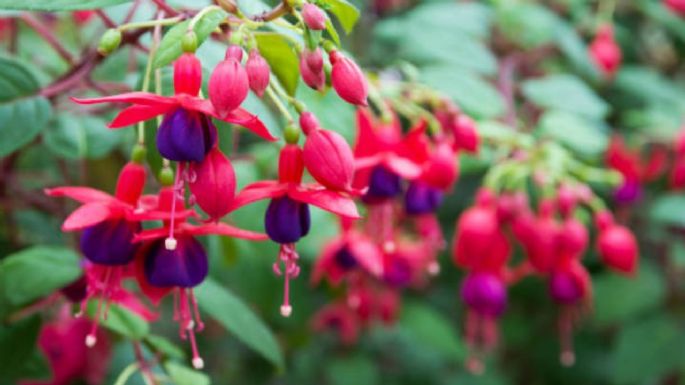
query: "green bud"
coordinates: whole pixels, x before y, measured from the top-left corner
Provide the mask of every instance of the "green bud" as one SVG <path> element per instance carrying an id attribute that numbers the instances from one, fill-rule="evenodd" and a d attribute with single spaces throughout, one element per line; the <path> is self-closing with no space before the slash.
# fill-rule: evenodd
<path id="1" fill-rule="evenodd" d="M 101 55 L 106 56 L 118 48 L 121 42 L 122 38 L 122 33 L 117 29 L 108 29 L 102 36 L 99 43 L 98 47 L 98 51 Z"/>
<path id="2" fill-rule="evenodd" d="M 132 161 L 138 164 L 142 164 L 145 160 L 146 156 L 146 149 L 144 145 L 139 143 L 134 146 L 132 151 L 131 158 Z"/>
<path id="3" fill-rule="evenodd" d="M 286 143 L 291 144 L 295 144 L 299 141 L 300 133 L 300 129 L 296 126 L 292 124 L 289 124 L 285 127 L 284 132 L 284 136 Z"/>
<path id="4" fill-rule="evenodd" d="M 188 30 L 181 40 L 181 45 L 183 52 L 189 53 L 193 53 L 197 50 L 198 46 L 198 41 L 197 36 L 195 32 L 191 30 Z"/>
<path id="5" fill-rule="evenodd" d="M 235 31 L 231 33 L 229 40 L 230 44 L 235 45 L 241 46 L 243 41 L 243 36 L 242 32 L 238 31 Z"/>
<path id="6" fill-rule="evenodd" d="M 158 178 L 160 182 L 163 186 L 172 186 L 174 183 L 174 178 L 175 180 L 173 168 L 169 167 L 165 167 L 161 169 L 159 173 Z"/>

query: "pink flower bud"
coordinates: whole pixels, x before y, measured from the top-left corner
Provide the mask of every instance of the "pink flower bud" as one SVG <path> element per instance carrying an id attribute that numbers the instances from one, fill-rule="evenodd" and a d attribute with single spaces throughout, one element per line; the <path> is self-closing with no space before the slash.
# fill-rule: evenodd
<path id="1" fill-rule="evenodd" d="M 626 227 L 614 224 L 600 231 L 597 242 L 598 251 L 603 262 L 614 269 L 627 274 L 633 274 L 636 270 L 638 262 L 638 246 L 634 234 Z"/>
<path id="2" fill-rule="evenodd" d="M 454 151 L 448 143 L 440 143 L 436 148 L 424 167 L 421 179 L 429 185 L 442 190 L 449 190 L 458 177 L 459 172 L 458 165 Z"/>
<path id="3" fill-rule="evenodd" d="M 302 15 L 305 23 L 309 29 L 314 30 L 324 30 L 326 27 L 326 14 L 317 6 L 311 3 L 304 3 L 302 10 Z"/>
<path id="4" fill-rule="evenodd" d="M 479 138 L 474 121 L 466 115 L 462 114 L 455 118 L 452 126 L 456 149 L 462 149 L 470 153 L 477 153 L 479 145 Z"/>
<path id="5" fill-rule="evenodd" d="M 305 135 L 309 135 L 309 133 L 321 127 L 318 120 L 314 114 L 308 111 L 304 111 L 301 115 L 300 113 L 299 122 L 300 126 Z"/>
<path id="6" fill-rule="evenodd" d="M 246 65 L 246 70 L 249 82 L 250 89 L 261 98 L 269 83 L 270 73 L 270 69 L 268 64 L 264 58 L 260 54 L 258 50 L 254 49 L 250 51 L 250 53 Z"/>
<path id="7" fill-rule="evenodd" d="M 235 59 L 239 62 L 241 62 L 243 57 L 243 51 L 241 47 L 236 45 L 230 45 L 227 49 L 227 50 L 225 54 L 225 60 L 231 58 Z"/>
<path id="8" fill-rule="evenodd" d="M 312 52 L 305 49 L 302 54 L 299 66 L 303 81 L 311 88 L 318 90 L 323 89 L 326 79 L 323 67 L 323 61 L 320 50 L 318 49 Z M 321 57 L 321 65 L 317 66 Z"/>
<path id="9" fill-rule="evenodd" d="M 324 186 L 334 190 L 346 191 L 350 189 L 353 180 L 354 172 L 354 156 L 349 145 L 342 136 L 333 131 L 314 128 L 309 131 L 303 150 L 303 158 L 305 166 L 314 179 Z"/>
<path id="10" fill-rule="evenodd" d="M 189 162 L 189 172 L 194 173 L 195 177 L 188 183 L 190 190 L 194 196 L 197 203 L 209 216 L 212 219 L 217 220 L 229 212 L 232 201 L 235 195 L 236 181 L 236 176 L 230 160 L 215 146 L 207 155 L 203 161 L 198 163 L 194 162 Z"/>
<path id="11" fill-rule="evenodd" d="M 330 52 L 330 59 L 333 66 L 331 76 L 333 88 L 341 98 L 351 104 L 363 106 L 367 106 L 368 85 L 365 76 L 355 62 L 335 51 Z"/>
<path id="12" fill-rule="evenodd" d="M 613 76 L 620 66 L 622 59 L 622 53 L 614 38 L 613 25 L 606 24 L 600 27 L 596 36 L 589 48 L 591 58 L 599 70 L 606 76 Z"/>
<path id="13" fill-rule="evenodd" d="M 200 61 L 191 53 L 183 53 L 174 63 L 174 85 L 175 93 L 179 94 L 183 93 L 197 96 L 201 86 L 202 80 L 202 69 Z"/>
<path id="14" fill-rule="evenodd" d="M 228 58 L 217 65 L 212 74 L 209 81 L 209 98 L 220 116 L 225 116 L 238 107 L 244 101 L 247 96 L 249 84 L 248 76 L 245 70 L 235 58 Z"/>
<path id="15" fill-rule="evenodd" d="M 311 71 L 315 72 L 319 72 L 323 70 L 323 55 L 321 49 L 317 47 L 313 52 L 307 49 L 303 51 L 302 55 L 307 65 Z"/>

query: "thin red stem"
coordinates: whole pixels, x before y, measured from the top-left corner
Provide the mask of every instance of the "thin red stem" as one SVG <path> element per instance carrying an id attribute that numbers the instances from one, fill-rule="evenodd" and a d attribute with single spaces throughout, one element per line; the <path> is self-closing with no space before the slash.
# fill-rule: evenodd
<path id="1" fill-rule="evenodd" d="M 74 64 L 74 59 L 70 52 L 62 45 L 54 34 L 46 25 L 29 13 L 21 13 L 20 19 L 30 27 L 48 43 L 64 60 L 70 64 Z"/>

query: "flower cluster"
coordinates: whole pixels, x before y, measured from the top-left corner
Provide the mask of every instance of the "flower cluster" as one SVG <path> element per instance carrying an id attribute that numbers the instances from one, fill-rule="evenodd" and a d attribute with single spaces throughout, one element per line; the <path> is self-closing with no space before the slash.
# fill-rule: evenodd
<path id="1" fill-rule="evenodd" d="M 196 346 L 195 332 L 204 329 L 193 289 L 202 283 L 209 271 L 208 255 L 198 237 L 212 234 L 254 240 L 271 239 L 282 247 L 273 271 L 285 277 L 284 301 L 280 312 L 287 317 L 292 311 L 288 294 L 290 280 L 300 273 L 295 243 L 310 231 L 309 204 L 349 219 L 359 219 L 355 204 L 351 197 L 354 167 L 352 150 L 338 134 L 321 128 L 312 113 L 302 111 L 301 122 L 307 139 L 303 147 L 298 146 L 299 129 L 289 126 L 285 132 L 286 144 L 280 152 L 278 180 L 254 182 L 236 195 L 236 176 L 230 160 L 219 148 L 215 119 L 244 127 L 266 140 L 276 140 L 258 117 L 240 107 L 250 90 L 261 97 L 269 84 L 270 68 L 257 49 L 251 50 L 244 66 L 242 47 L 229 45 L 224 59 L 213 70 L 208 82 L 208 99 L 201 98 L 202 65 L 194 53 L 196 46 L 192 37 L 183 41 L 184 52 L 174 63 L 174 95 L 166 96 L 145 92 L 133 92 L 91 99 L 72 99 L 79 104 L 128 103 L 111 122 L 109 128 L 121 128 L 161 116 L 155 146 L 166 162 L 159 176 L 161 187 L 156 194 L 143 195 L 148 173 L 142 163 L 146 151 L 141 142 L 134 148 L 133 159 L 121 170 L 114 195 L 86 187 L 58 187 L 45 190 L 49 196 L 70 198 L 82 204 L 64 221 L 63 231 L 80 231 L 80 248 L 85 258 L 87 290 L 82 302 L 83 311 L 91 298 L 98 302 L 90 332 L 85 337 L 85 344 L 90 347 L 97 345 L 97 323 L 106 316 L 112 302 L 128 307 L 149 320 L 157 317 L 132 293 L 123 287 L 123 281 L 135 281 L 143 294 L 155 305 L 171 293 L 174 303 L 174 318 L 179 324 L 180 338 L 190 340 L 193 356 L 192 363 L 197 369 L 204 366 Z M 365 79 L 354 62 L 333 51 L 333 86 L 344 99 L 359 104 L 366 104 Z M 219 221 L 235 209 L 261 199 L 270 199 L 264 219 L 266 235 L 240 229 Z M 306 168 L 318 183 L 302 183 L 302 177 Z"/>
<path id="2" fill-rule="evenodd" d="M 438 254 L 446 247 L 436 214 L 444 195 L 452 189 L 458 177 L 457 151 L 477 152 L 479 142 L 474 122 L 450 103 L 446 102 L 435 112 L 441 127 L 440 133 L 429 135 L 426 121 L 420 120 L 404 133 L 399 117 L 392 113 L 387 120 L 375 118 L 369 109 L 357 109 L 357 136 L 353 151 L 356 172 L 350 187 L 360 194 L 359 198 L 365 208 L 366 214 L 364 221 L 341 221 L 341 234 L 326 245 L 316 263 L 312 277 L 314 285 L 325 279 L 333 286 L 344 286 L 344 295 L 322 309 L 314 318 L 314 326 L 319 329 L 326 327 L 337 328 L 343 343 L 354 343 L 360 328 L 376 320 L 391 324 L 396 318 L 400 302 L 399 293 L 404 288 L 425 286 L 428 276 L 439 273 Z"/>
<path id="3" fill-rule="evenodd" d="M 462 284 L 461 296 L 468 309 L 465 324 L 466 340 L 471 354 L 466 366 L 475 373 L 483 370 L 482 357 L 497 345 L 497 320 L 505 312 L 507 301 L 507 288 L 529 274 L 539 276 L 547 281 L 549 297 L 560 306 L 559 324 L 561 347 L 561 362 L 565 365 L 572 365 L 575 359 L 571 335 L 574 323 L 591 306 L 592 298 L 591 278 L 581 261 L 589 246 L 589 227 L 578 219 L 577 212 L 584 206 L 592 206 L 592 194 L 587 186 L 561 184 L 554 196 L 540 200 L 535 211 L 529 205 L 527 195 L 521 191 L 504 192 L 497 194 L 487 189 L 481 189 L 476 196 L 475 204 L 461 215 L 457 222 L 452 253 L 455 264 L 468 272 Z M 627 228 L 615 222 L 610 212 L 600 209 L 594 215 L 597 232 L 596 247 L 603 262 L 609 267 L 626 274 L 633 274 L 637 269 L 638 249 L 635 237 Z M 513 239 L 524 251 L 525 259 L 513 268 L 509 263 L 513 252 Z"/>

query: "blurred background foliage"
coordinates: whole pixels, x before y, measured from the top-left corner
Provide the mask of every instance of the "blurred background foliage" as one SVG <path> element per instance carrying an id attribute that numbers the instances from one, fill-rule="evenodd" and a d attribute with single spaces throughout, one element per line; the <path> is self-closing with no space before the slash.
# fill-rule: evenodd
<path id="1" fill-rule="evenodd" d="M 641 242 L 640 273 L 632 279 L 619 278 L 600 267 L 595 254 L 586 256 L 595 288 L 595 309 L 576 332 L 577 364 L 565 369 L 558 362 L 556 311 L 541 280 L 530 278 L 511 288 L 509 308 L 501 323 L 501 345 L 482 376 L 471 376 L 463 367 L 465 349 L 461 335 L 464 309 L 457 296 L 462 276 L 445 255 L 441 258 L 442 272 L 425 290 L 405 292 L 399 322 L 393 327 L 378 326 L 365 333 L 356 347 L 342 347 L 333 334 L 312 332 L 309 318 L 334 294 L 323 286 L 313 290 L 307 280 L 312 264 L 323 244 L 338 231 L 334 217 L 313 210 L 313 232 L 297 246 L 304 260 L 304 274 L 292 287 L 297 310 L 286 320 L 277 313 L 282 283 L 270 274 L 276 245 L 215 237 L 208 237 L 213 279 L 228 288 L 266 323 L 279 342 L 260 354 L 241 342 L 240 334 L 257 332 L 238 328 L 227 333 L 214 321 L 198 339 L 208 367 L 202 375 L 170 362 L 177 384 L 256 384 L 404 385 L 417 384 L 461 385 L 474 384 L 685 384 L 685 289 L 681 281 L 685 268 L 685 246 L 681 232 L 685 224 L 685 196 L 668 190 L 663 180 L 649 185 L 644 199 L 637 206 L 622 208 Z M 378 0 L 353 2 L 362 12 L 354 33 L 340 38 L 364 67 L 376 71 L 381 78 L 399 70 L 448 95 L 479 122 L 481 129 L 501 127 L 508 115 L 508 102 L 498 88 L 504 75 L 513 77 L 516 121 L 520 130 L 558 141 L 589 162 L 600 164 L 612 129 L 622 132 L 639 149 L 657 143 L 668 144 L 680 127 L 685 110 L 683 55 L 685 51 L 685 22 L 655 0 L 618 1 L 615 16 L 616 35 L 624 55 L 624 65 L 611 83 L 602 79 L 591 63 L 586 48 L 598 24 L 596 0 L 540 0 L 444 1 Z M 64 184 L 83 184 L 112 191 L 116 175 L 135 139 L 133 130 L 110 131 L 105 128 L 108 116 L 79 115 L 69 103 L 58 110 L 39 97 L 23 99 L 21 108 L 31 109 L 30 120 L 19 120 L 5 102 L 23 93 L 27 95 L 65 70 L 67 65 L 31 30 L 22 26 L 16 59 L 0 55 L 0 74 L 29 69 L 13 91 L 0 89 L 0 153 L 3 157 L 0 190 L 0 255 L 10 255 L 27 246 L 72 246 L 76 240 L 58 230 L 71 205 L 42 198 L 42 187 Z M 234 158 L 239 185 L 274 176 L 278 147 L 222 130 L 221 147 Z M 452 233 L 455 220 L 472 199 L 494 149 L 484 149 L 479 160 L 462 156 L 462 177 L 439 213 L 446 236 Z M 296 93 L 326 126 L 354 140 L 354 109 L 330 93 L 324 96 L 300 85 Z M 108 58 L 95 73 L 95 80 L 137 86 L 145 59 L 131 60 L 130 48 L 123 48 Z M 151 346 L 162 346 L 174 358 L 185 354 L 158 335 L 175 335 L 171 321 L 142 326 L 123 317 L 121 324 L 106 325 L 123 335 L 144 336 Z M 79 32 L 65 15 L 59 15 L 60 41 L 74 52 L 103 31 L 99 23 L 88 24 Z M 0 367 L 10 367 L 10 358 L 35 337 L 38 325 L 30 318 L 20 340 L 6 328 L 0 332 Z M 133 359 L 131 344 L 118 337 L 107 383 L 112 383 Z M 265 204 L 255 204 L 232 214 L 232 220 L 242 227 L 261 231 Z M 197 53 L 208 70 L 223 57 L 224 45 L 210 40 Z M 268 107 L 251 95 L 245 107 L 257 113 L 271 129 L 280 126 Z M 58 274 L 59 263 L 41 260 L 28 267 L 36 280 L 42 274 Z M 26 370 L 45 371 L 45 363 L 28 348 Z M 9 257 L 0 266 L 0 287 L 8 288 L 12 269 Z M 256 0 L 239 0 L 240 7 L 252 14 L 264 5 Z M 107 7 L 106 12 L 115 20 L 123 19 L 127 6 Z M 62 248 L 32 252 L 69 258 L 69 252 Z M 204 313 L 221 313 L 227 302 L 218 300 Z M 168 1 L 173 5 L 200 7 L 197 1 Z M 142 20 L 150 18 L 153 7 L 136 15 Z M 13 309 L 3 294 L 3 315 Z M 142 378 L 136 373 L 127 384 L 142 384 Z M 165 89 L 171 83 L 167 67 L 165 71 Z M 150 158 L 151 166 L 159 168 L 159 159 Z M 240 154 L 232 151 L 240 139 Z"/>

